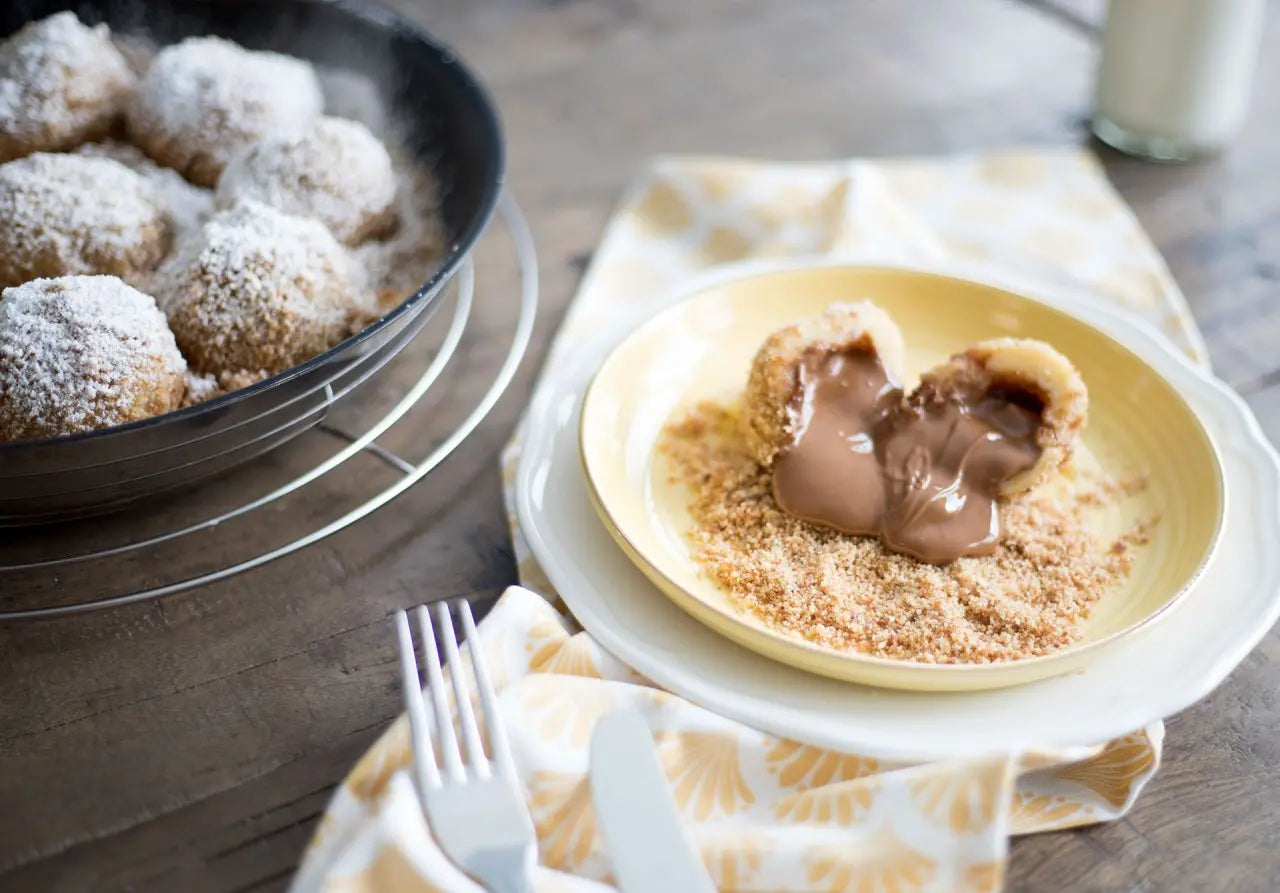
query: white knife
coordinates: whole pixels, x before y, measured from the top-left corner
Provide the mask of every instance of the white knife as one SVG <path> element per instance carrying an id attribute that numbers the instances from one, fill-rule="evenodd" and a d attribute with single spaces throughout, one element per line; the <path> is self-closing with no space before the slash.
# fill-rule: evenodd
<path id="1" fill-rule="evenodd" d="M 623 893 L 716 893 L 715 886 L 684 835 L 676 806 L 669 792 L 667 778 L 658 761 L 649 727 L 637 711 L 625 708 L 611 712 L 598 721 L 591 738 L 589 772 L 597 821 L 612 859 L 613 872 Z"/>

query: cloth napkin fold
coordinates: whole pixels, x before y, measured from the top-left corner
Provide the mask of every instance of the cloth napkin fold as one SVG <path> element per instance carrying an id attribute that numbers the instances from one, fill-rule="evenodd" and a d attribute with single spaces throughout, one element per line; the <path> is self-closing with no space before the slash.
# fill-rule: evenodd
<path id="1" fill-rule="evenodd" d="M 760 733 L 656 688 L 576 628 L 529 551 L 510 515 L 522 586 L 510 588 L 479 628 L 539 840 L 539 891 L 611 891 L 610 862 L 596 827 L 586 775 L 588 738 L 595 720 L 616 706 L 634 706 L 646 716 L 689 834 L 721 891 L 987 891 L 1001 888 L 1009 835 L 1054 830 L 1113 819 L 1125 814 L 1158 766 L 1164 725 L 1158 723 L 1093 748 L 1028 752 L 914 765 L 886 761 L 873 754 L 839 753 Z M 1011 152 L 963 158 L 787 164 L 716 158 L 662 158 L 637 180 L 616 211 L 549 356 L 543 377 L 555 376 L 570 349 L 625 311 L 659 299 L 682 279 L 721 263 L 750 258 L 821 254 L 924 266 L 963 259 L 1070 284 L 1144 315 L 1201 364 L 1207 356 L 1181 293 L 1139 224 L 1086 151 Z M 478 891 L 433 845 L 408 775 L 409 735 L 402 715 L 359 762 L 331 800 L 293 883 L 296 891 Z M 519 453 L 519 432 L 502 458 L 509 507 Z"/>

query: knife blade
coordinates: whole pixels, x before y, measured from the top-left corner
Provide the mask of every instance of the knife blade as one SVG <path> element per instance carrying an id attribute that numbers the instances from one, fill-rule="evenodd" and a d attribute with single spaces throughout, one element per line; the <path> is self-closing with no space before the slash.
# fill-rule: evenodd
<path id="1" fill-rule="evenodd" d="M 593 731 L 589 751 L 589 774 L 597 821 L 612 859 L 614 874 L 623 893 L 717 893 L 714 884 L 684 834 L 675 803 L 669 791 L 667 778 L 659 763 L 648 725 L 637 711 L 625 707 L 601 717 Z"/>

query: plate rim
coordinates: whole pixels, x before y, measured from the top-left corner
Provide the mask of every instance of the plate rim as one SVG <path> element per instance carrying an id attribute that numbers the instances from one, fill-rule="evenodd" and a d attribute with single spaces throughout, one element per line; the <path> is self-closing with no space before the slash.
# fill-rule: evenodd
<path id="1" fill-rule="evenodd" d="M 579 461 L 590 500 L 603 525 L 633 563 L 677 606 L 715 632 L 769 659 L 806 671 L 861 684 L 904 690 L 975 690 L 1016 685 L 1069 672 L 1102 648 L 1144 633 L 1179 606 L 1204 572 L 1220 546 L 1228 500 L 1225 474 L 1217 441 L 1187 398 L 1167 376 L 1110 333 L 1054 304 L 1008 286 L 946 272 L 897 264 L 868 263 L 826 258 L 822 262 L 788 261 L 755 261 L 718 268 L 671 289 L 654 304 L 647 315 L 627 320 L 624 335 L 610 346 L 584 389 L 577 431 Z M 754 623 L 726 607 L 709 602 L 675 581 L 629 537 L 602 493 L 588 456 L 589 412 L 599 403 L 601 378 L 626 345 L 658 323 L 659 319 L 715 289 L 770 275 L 807 272 L 816 270 L 843 270 L 859 272 L 890 272 L 980 285 L 1035 304 L 1057 316 L 1072 318 L 1140 363 L 1165 384 L 1196 426 L 1212 457 L 1217 510 L 1212 533 L 1197 564 L 1170 598 L 1153 612 L 1123 628 L 1091 642 L 1070 646 L 1047 654 L 1001 662 L 941 664 L 880 657 L 825 646 Z M 773 648 L 799 651 L 824 666 L 864 667 L 861 679 L 854 673 L 825 672 L 812 663 L 784 660 L 760 649 L 760 641 Z M 915 684 L 866 681 L 874 673 L 890 673 L 918 680 Z M 734 632 L 713 624 L 706 615 L 712 615 Z"/>

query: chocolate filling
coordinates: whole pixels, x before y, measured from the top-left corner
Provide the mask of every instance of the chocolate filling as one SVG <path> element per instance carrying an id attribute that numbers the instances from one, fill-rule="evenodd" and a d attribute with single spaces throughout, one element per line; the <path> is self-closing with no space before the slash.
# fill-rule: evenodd
<path id="1" fill-rule="evenodd" d="M 797 367 L 797 386 L 786 408 L 794 442 L 780 452 L 774 462 L 773 493 L 778 506 L 794 516 L 850 534 L 879 536 L 887 549 L 940 565 L 962 556 L 992 554 L 1000 538 L 997 498 L 1002 483 L 1033 466 L 1042 452 L 1036 441 L 1044 406 L 1039 396 L 1021 387 L 993 386 L 982 376 L 958 376 L 941 385 L 928 380 L 907 397 L 870 347 L 858 345 L 837 350 L 819 347 L 806 350 Z"/>

